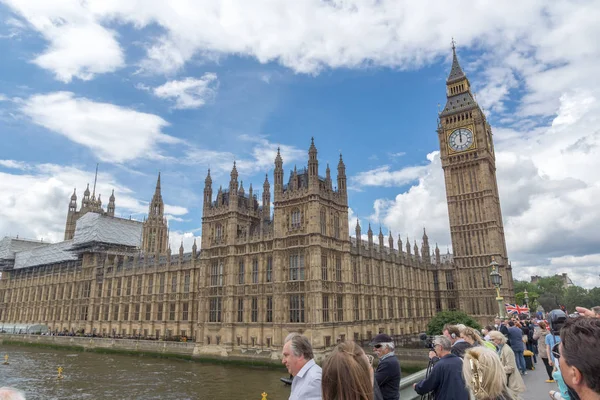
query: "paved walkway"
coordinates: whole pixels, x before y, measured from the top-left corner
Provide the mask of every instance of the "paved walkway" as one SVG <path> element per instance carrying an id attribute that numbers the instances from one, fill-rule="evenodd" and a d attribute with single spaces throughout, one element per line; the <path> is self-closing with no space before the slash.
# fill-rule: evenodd
<path id="1" fill-rule="evenodd" d="M 558 390 L 558 387 L 556 383 L 546 383 L 545 381 L 548 377 L 545 370 L 545 367 L 541 359 L 538 358 L 538 362 L 535 365 L 536 369 L 532 371 L 528 370 L 528 375 L 523 376 L 527 391 L 522 394 L 522 400 L 550 400 L 548 393 L 551 390 Z"/>

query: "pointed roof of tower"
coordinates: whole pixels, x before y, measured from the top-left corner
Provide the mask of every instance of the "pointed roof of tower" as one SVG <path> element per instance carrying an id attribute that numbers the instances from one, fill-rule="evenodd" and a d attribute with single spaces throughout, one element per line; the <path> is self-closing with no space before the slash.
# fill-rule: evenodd
<path id="1" fill-rule="evenodd" d="M 210 168 L 208 168 L 207 177 L 206 175 L 205 181 L 205 185 L 209 185 L 212 184 L 212 180 L 210 172 Z"/>
<path id="2" fill-rule="evenodd" d="M 236 162 L 234 159 L 233 166 L 233 167 L 230 175 L 233 180 L 234 176 L 235 176 L 236 179 L 238 175 L 236 164 Z"/>
<path id="3" fill-rule="evenodd" d="M 72 195 L 71 198 L 71 200 L 75 200 L 75 201 L 77 200 L 76 189 L 75 187 Z"/>
<path id="4" fill-rule="evenodd" d="M 457 81 L 466 77 L 460 65 L 457 57 L 455 43 L 453 39 L 452 41 L 453 61 L 450 73 L 447 79 L 447 83 L 449 83 Z"/>
<path id="5" fill-rule="evenodd" d="M 372 235 L 373 232 L 372 231 L 370 223 L 369 222 L 368 229 L 368 234 L 371 235 Z"/>
<path id="6" fill-rule="evenodd" d="M 309 154 L 313 154 L 317 153 L 317 151 L 316 147 L 314 143 L 314 137 L 311 137 L 311 144 L 309 148 Z"/>
<path id="7" fill-rule="evenodd" d="M 277 165 L 281 165 L 283 161 L 280 153 L 280 147 L 278 146 L 277 150 L 277 154 L 275 160 L 275 164 Z"/>
<path id="8" fill-rule="evenodd" d="M 156 186 L 155 190 L 155 194 L 161 194 L 161 174 L 159 170 L 158 174 Z"/>
<path id="9" fill-rule="evenodd" d="M 243 180 L 242 182 L 241 180 L 239 189 L 238 191 L 239 195 L 243 196 L 245 193 L 243 185 Z"/>
<path id="10" fill-rule="evenodd" d="M 114 190 L 113 188 L 111 196 L 109 198 L 109 202 L 113 202 L 115 201 Z"/>
<path id="11" fill-rule="evenodd" d="M 268 174 L 265 174 L 265 180 L 263 186 L 265 188 L 270 186 L 268 178 Z"/>
<path id="12" fill-rule="evenodd" d="M 342 154 L 340 151 L 340 156 L 338 164 L 338 171 L 342 170 L 340 169 L 345 169 L 345 164 L 343 160 Z"/>
<path id="13" fill-rule="evenodd" d="M 426 228 L 423 228 L 424 233 L 423 234 L 423 239 L 424 241 L 428 240 L 428 237 L 426 233 Z"/>
<path id="14" fill-rule="evenodd" d="M 356 226 L 355 228 L 356 230 L 360 230 L 361 228 L 358 217 L 356 221 Z"/>
<path id="15" fill-rule="evenodd" d="M 89 184 L 88 182 L 85 192 L 84 190 L 84 196 L 86 197 L 90 195 Z"/>

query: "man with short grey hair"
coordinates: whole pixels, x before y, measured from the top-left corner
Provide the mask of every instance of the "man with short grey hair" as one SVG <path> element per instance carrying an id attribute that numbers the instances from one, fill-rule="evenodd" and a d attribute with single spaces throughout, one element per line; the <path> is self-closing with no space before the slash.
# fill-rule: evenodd
<path id="1" fill-rule="evenodd" d="M 399 400 L 399 388 L 401 376 L 400 364 L 394 353 L 394 343 L 392 338 L 388 334 L 381 333 L 376 336 L 371 343 L 374 353 L 379 357 L 379 363 L 375 372 L 375 378 L 376 382 L 379 387 L 384 400 Z"/>
<path id="2" fill-rule="evenodd" d="M 292 333 L 286 337 L 282 353 L 282 362 L 293 377 L 291 392 L 289 400 L 321 400 L 322 396 L 321 391 L 321 384 L 322 368 L 315 363 L 312 347 L 309 341 L 306 337 L 296 333 Z"/>
<path id="3" fill-rule="evenodd" d="M 16 389 L 9 387 L 1 387 L 0 390 L 0 400 L 25 400 L 25 398 L 24 394 L 20 391 Z"/>
<path id="4" fill-rule="evenodd" d="M 429 375 L 425 379 L 418 383 L 413 384 L 413 388 L 418 394 L 423 395 L 432 392 L 434 400 L 469 400 L 469 396 L 462 373 L 462 359 L 451 352 L 452 346 L 451 340 L 445 336 L 441 335 L 434 338 L 433 345 L 433 349 L 439 359 L 435 364 Z"/>

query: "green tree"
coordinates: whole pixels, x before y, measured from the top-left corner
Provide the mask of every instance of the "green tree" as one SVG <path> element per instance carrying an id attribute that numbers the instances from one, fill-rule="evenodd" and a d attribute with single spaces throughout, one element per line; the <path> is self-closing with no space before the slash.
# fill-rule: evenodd
<path id="1" fill-rule="evenodd" d="M 471 327 L 477 330 L 481 330 L 481 325 L 473 318 L 467 314 L 461 311 L 444 311 L 436 314 L 436 315 L 429 323 L 427 329 L 427 333 L 430 335 L 438 335 L 442 334 L 442 330 L 444 325 L 449 324 L 463 324 L 467 326 Z"/>
<path id="2" fill-rule="evenodd" d="M 575 306 L 580 306 L 588 308 L 593 306 L 590 301 L 588 290 L 578 286 L 570 286 L 565 291 L 563 302 L 567 309 L 570 313 L 575 311 Z"/>
<path id="3" fill-rule="evenodd" d="M 592 307 L 596 306 L 600 306 L 600 287 L 596 287 L 588 291 L 588 301 L 590 306 Z"/>
<path id="4" fill-rule="evenodd" d="M 530 293 L 534 292 L 535 293 L 540 293 L 539 288 L 538 286 L 532 283 L 525 281 L 523 281 L 515 280 L 513 285 L 515 293 L 521 293 L 525 291 L 526 290 Z"/>
<path id="5" fill-rule="evenodd" d="M 538 300 L 539 304 L 543 307 L 545 312 L 548 312 L 554 309 L 560 308 L 559 307 L 559 302 L 557 296 L 547 293 L 545 293 L 539 296 Z"/>
<path id="6" fill-rule="evenodd" d="M 539 290 L 537 291 L 541 294 L 547 294 L 555 296 L 557 302 L 562 303 L 565 290 L 563 284 L 563 282 L 561 278 L 557 276 L 551 276 L 538 279 L 537 284 Z"/>
<path id="7" fill-rule="evenodd" d="M 534 313 L 537 309 L 538 305 L 538 301 L 537 300 L 540 296 L 537 292 L 528 290 L 528 299 L 527 303 L 529 307 L 531 312 Z M 515 296 L 516 300 L 519 305 L 525 305 L 524 292 L 520 292 L 515 294 Z"/>

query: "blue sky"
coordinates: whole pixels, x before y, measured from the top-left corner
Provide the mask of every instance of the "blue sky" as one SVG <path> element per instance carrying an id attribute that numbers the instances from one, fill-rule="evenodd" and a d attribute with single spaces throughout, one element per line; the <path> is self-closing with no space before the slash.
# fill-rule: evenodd
<path id="1" fill-rule="evenodd" d="M 162 2 L 63 1 L 49 6 L 43 1 L 0 0 L 0 139 L 0 191 L 0 234 L 58 241 L 62 238 L 68 199 L 75 186 L 80 196 L 100 163 L 98 189 L 105 205 L 114 188 L 118 215 L 143 219 L 159 169 L 174 245 L 190 248 L 194 237 L 200 236 L 203 182 L 210 165 L 215 186 L 226 185 L 234 158 L 246 191 L 250 183 L 260 192 L 265 172 L 271 181 L 275 149 L 281 145 L 285 171 L 305 165 L 311 136 L 315 138 L 322 176 L 328 161 L 335 177 L 338 154 L 342 150 L 349 178 L 352 233 L 355 219 L 420 242 L 423 226 L 444 251 L 450 244 L 445 194 L 435 129 L 438 104 L 445 104 L 445 81 L 451 64 L 450 38 L 457 40 L 459 59 L 495 131 L 499 183 L 509 253 L 518 279 L 537 274 L 568 272 L 577 284 L 589 287 L 599 285 L 600 245 L 598 198 L 600 188 L 597 125 L 600 85 L 596 77 L 600 48 L 593 38 L 600 37 L 598 1 L 567 2 L 550 6 L 539 0 L 516 6 L 472 7 L 469 2 L 412 2 L 355 0 L 291 2 L 264 0 L 251 5 L 244 1 Z"/>

